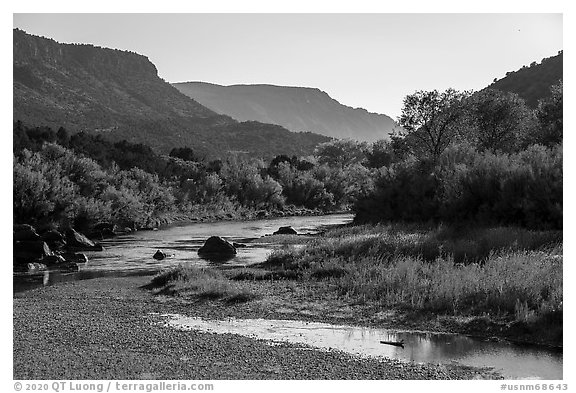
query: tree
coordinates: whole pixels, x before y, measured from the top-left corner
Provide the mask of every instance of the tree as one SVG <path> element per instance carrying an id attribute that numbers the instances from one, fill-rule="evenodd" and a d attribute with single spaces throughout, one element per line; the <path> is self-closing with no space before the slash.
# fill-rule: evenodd
<path id="1" fill-rule="evenodd" d="M 465 105 L 468 121 L 470 142 L 479 150 L 487 150 L 495 153 L 500 152 L 508 153 L 518 151 L 526 137 L 535 126 L 535 119 L 532 112 L 523 99 L 516 94 L 493 89 L 487 89 L 476 93 L 467 100 Z"/>
<path id="2" fill-rule="evenodd" d="M 366 161 L 365 165 L 370 168 L 376 168 L 387 167 L 391 164 L 396 161 L 396 155 L 393 148 L 391 141 L 382 139 L 381 140 L 375 141 L 370 147 L 366 153 Z"/>
<path id="3" fill-rule="evenodd" d="M 67 147 L 69 144 L 70 140 L 70 136 L 66 129 L 64 127 L 60 127 L 57 132 L 56 134 L 57 138 L 57 142 L 61 145 Z"/>
<path id="4" fill-rule="evenodd" d="M 422 158 L 430 158 L 435 161 L 448 146 L 459 137 L 459 124 L 463 118 L 460 109 L 462 100 L 470 95 L 468 92 L 459 92 L 453 89 L 448 89 L 442 93 L 436 90 L 430 91 L 419 91 L 405 97 L 401 115 L 398 120 L 399 125 L 404 128 L 406 142 L 417 157 Z"/>
<path id="5" fill-rule="evenodd" d="M 360 163 L 365 157 L 364 152 L 366 148 L 365 144 L 349 139 L 343 139 L 322 143 L 316 148 L 314 154 L 318 159 L 319 163 L 334 167 L 339 167 L 343 169 L 347 166 L 356 163 Z"/>
<path id="6" fill-rule="evenodd" d="M 563 83 L 561 80 L 558 84 L 551 87 L 551 97 L 539 101 L 538 107 L 536 111 L 536 115 L 540 124 L 540 132 L 536 133 L 534 142 L 537 143 L 549 146 L 562 142 L 563 138 Z"/>
<path id="7" fill-rule="evenodd" d="M 170 151 L 169 156 L 182 159 L 182 160 L 189 161 L 199 161 L 198 159 L 191 148 L 187 147 L 183 147 L 181 148 L 174 148 Z"/>

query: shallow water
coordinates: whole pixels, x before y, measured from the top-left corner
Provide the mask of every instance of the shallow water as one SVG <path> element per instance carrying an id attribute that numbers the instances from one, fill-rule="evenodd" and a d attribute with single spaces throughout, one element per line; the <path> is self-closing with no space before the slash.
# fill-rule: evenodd
<path id="1" fill-rule="evenodd" d="M 461 335 L 406 331 L 395 331 L 383 329 L 286 320 L 244 319 L 210 320 L 173 314 L 164 314 L 165 326 L 182 330 L 195 330 L 220 334 L 229 333 L 277 342 L 285 342 L 307 345 L 323 349 L 337 349 L 354 355 L 391 358 L 422 363 L 457 363 L 468 366 L 479 367 L 491 367 L 508 379 L 535 379 L 558 380 L 562 379 L 562 351 L 533 346 L 525 346 L 504 342 L 490 342 Z M 381 344 L 380 340 L 398 342 L 404 340 L 404 348 Z"/>
<path id="2" fill-rule="evenodd" d="M 230 241 L 246 244 L 247 247 L 237 249 L 237 255 L 224 263 L 228 266 L 243 266 L 263 262 L 270 253 L 282 245 L 266 242 L 264 236 L 272 233 L 282 226 L 291 226 L 300 234 L 315 234 L 329 226 L 348 223 L 353 219 L 353 214 L 331 214 L 333 215 L 314 216 L 284 217 L 250 221 L 230 221 L 211 223 L 192 223 L 177 225 L 159 231 L 141 231 L 101 241 L 105 251 L 95 252 L 85 252 L 89 260 L 87 264 L 79 264 L 79 272 L 68 272 L 50 271 L 34 273 L 14 273 L 14 291 L 18 292 L 40 286 L 51 285 L 58 282 L 87 279 L 101 277 L 154 274 L 164 268 L 181 264 L 188 264 L 198 266 L 220 265 L 222 262 L 212 262 L 199 257 L 197 251 L 209 236 L 221 236 Z M 153 255 L 159 248 L 171 257 L 161 261 L 154 260 Z"/>

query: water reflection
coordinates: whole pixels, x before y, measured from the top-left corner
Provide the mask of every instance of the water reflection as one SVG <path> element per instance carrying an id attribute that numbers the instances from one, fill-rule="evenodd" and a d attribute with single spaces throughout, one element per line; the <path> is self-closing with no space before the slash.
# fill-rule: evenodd
<path id="1" fill-rule="evenodd" d="M 317 233 L 329 226 L 350 222 L 354 216 L 350 214 L 337 214 L 332 215 L 309 217 L 288 217 L 251 221 L 182 224 L 158 231 L 140 231 L 101 241 L 105 251 L 97 252 L 85 252 L 90 262 L 79 266 L 80 271 L 73 273 L 60 272 L 14 273 L 14 291 L 18 292 L 42 285 L 50 285 L 57 282 L 85 279 L 101 276 L 115 276 L 152 274 L 164 268 L 181 264 L 188 264 L 198 266 L 207 266 L 225 264 L 231 266 L 244 266 L 264 261 L 270 252 L 281 245 L 260 240 L 265 234 L 270 234 L 282 226 L 291 226 L 300 233 Z M 238 248 L 236 255 L 227 260 L 203 259 L 196 253 L 209 236 L 222 236 L 231 242 L 244 243 L 246 247 Z M 153 255 L 159 248 L 171 257 L 159 261 L 154 259 Z"/>
<path id="2" fill-rule="evenodd" d="M 184 330 L 197 330 L 216 333 L 232 333 L 262 339 L 303 344 L 325 349 L 335 349 L 362 356 L 385 357 L 425 363 L 450 363 L 457 362 L 464 365 L 476 367 L 492 367 L 507 378 L 516 379 L 562 379 L 562 351 L 533 346 L 520 346 L 505 342 L 489 342 L 461 335 L 439 334 L 427 332 L 391 331 L 384 329 L 335 325 L 300 321 L 253 319 L 231 319 L 224 321 L 206 320 L 174 314 L 166 314 L 166 326 Z M 380 341 L 393 341 L 398 342 L 404 340 L 404 348 L 381 344 Z"/>

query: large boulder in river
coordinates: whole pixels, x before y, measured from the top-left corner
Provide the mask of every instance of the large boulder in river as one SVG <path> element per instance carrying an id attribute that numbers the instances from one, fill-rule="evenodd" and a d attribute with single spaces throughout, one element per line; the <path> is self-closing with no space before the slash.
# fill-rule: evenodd
<path id="1" fill-rule="evenodd" d="M 163 251 L 159 250 L 157 250 L 155 254 L 153 256 L 154 259 L 158 260 L 162 260 L 166 258 L 167 257 L 165 253 Z"/>
<path id="2" fill-rule="evenodd" d="M 273 233 L 275 235 L 296 235 L 297 233 L 296 229 L 295 231 L 291 226 L 282 226 L 284 227 L 280 227 L 279 230 Z"/>
<path id="3" fill-rule="evenodd" d="M 36 232 L 35 228 L 30 225 L 24 224 L 17 224 L 13 226 L 13 241 L 37 241 L 41 239 L 37 232 Z"/>
<path id="4" fill-rule="evenodd" d="M 84 235 L 71 228 L 66 231 L 66 237 L 67 245 L 68 249 L 78 251 L 102 251 L 102 246 L 93 242 Z"/>
<path id="5" fill-rule="evenodd" d="M 236 248 L 229 242 L 221 237 L 217 236 L 213 236 L 208 238 L 202 247 L 198 250 L 198 254 L 202 257 L 209 257 L 206 259 L 211 259 L 230 258 L 236 254 Z"/>
<path id="6" fill-rule="evenodd" d="M 48 245 L 44 241 L 38 240 L 32 241 L 15 241 L 14 246 L 13 254 L 14 258 L 17 263 L 24 263 L 41 260 L 46 257 L 53 255 L 53 254 Z"/>

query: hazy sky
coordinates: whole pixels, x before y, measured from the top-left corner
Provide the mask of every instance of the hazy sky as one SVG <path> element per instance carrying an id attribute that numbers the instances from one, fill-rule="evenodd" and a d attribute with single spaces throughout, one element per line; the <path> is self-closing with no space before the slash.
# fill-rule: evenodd
<path id="1" fill-rule="evenodd" d="M 404 96 L 418 90 L 455 88 L 461 90 L 482 88 L 509 71 L 553 55 L 563 48 L 561 14 L 14 14 L 14 26 L 36 35 L 42 35 L 62 42 L 89 43 L 100 46 L 133 51 L 145 55 L 155 64 L 161 77 L 170 82 L 189 81 L 203 81 L 226 85 L 262 83 L 279 85 L 317 87 L 344 104 L 398 117 Z"/>

